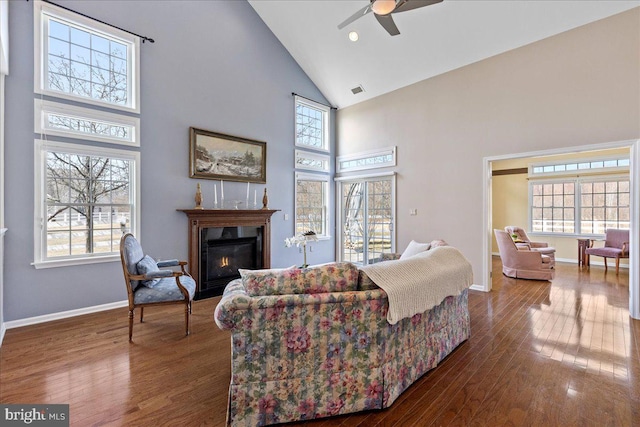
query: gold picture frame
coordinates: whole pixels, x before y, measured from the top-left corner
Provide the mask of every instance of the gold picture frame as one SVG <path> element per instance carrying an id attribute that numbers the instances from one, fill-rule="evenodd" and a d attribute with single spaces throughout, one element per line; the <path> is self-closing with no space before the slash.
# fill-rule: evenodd
<path id="1" fill-rule="evenodd" d="M 253 140 L 190 127 L 190 178 L 223 180 L 266 184 L 266 142 Z"/>

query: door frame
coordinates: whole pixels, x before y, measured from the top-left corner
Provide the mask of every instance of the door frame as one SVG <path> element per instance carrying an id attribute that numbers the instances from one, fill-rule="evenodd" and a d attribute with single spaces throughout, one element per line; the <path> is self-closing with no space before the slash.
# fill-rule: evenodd
<path id="1" fill-rule="evenodd" d="M 474 285 L 474 289 L 487 292 L 491 291 L 492 281 L 492 237 L 493 233 L 492 214 L 492 162 L 502 160 L 565 154 L 587 151 L 629 147 L 630 151 L 630 248 L 639 248 L 640 241 L 638 232 L 640 224 L 640 140 L 621 141 L 537 151 L 483 157 L 483 225 L 484 229 L 482 243 L 484 285 Z M 631 318 L 640 319 L 640 251 L 634 250 L 631 254 L 629 260 L 629 311 Z"/>

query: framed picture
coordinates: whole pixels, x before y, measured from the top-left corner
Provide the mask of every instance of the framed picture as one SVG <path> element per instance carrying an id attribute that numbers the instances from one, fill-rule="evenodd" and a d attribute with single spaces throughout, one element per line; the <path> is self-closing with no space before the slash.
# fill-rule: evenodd
<path id="1" fill-rule="evenodd" d="M 266 183 L 266 142 L 257 141 L 204 130 L 190 127 L 190 178 L 197 178 L 262 183 Z"/>

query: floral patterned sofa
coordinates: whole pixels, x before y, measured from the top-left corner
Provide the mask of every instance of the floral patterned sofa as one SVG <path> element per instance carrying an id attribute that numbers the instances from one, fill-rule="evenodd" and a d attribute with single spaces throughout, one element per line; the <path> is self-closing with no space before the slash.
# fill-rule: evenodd
<path id="1" fill-rule="evenodd" d="M 255 426 L 318 418 L 353 412 L 389 407 L 405 389 L 443 359 L 469 336 L 468 291 L 448 297 L 437 306 L 392 325 L 385 319 L 388 307 L 387 294 L 351 263 L 335 263 L 312 268 L 252 271 L 241 271 L 242 277 L 229 283 L 215 311 L 214 320 L 220 328 L 231 331 L 232 367 L 227 424 L 235 426 Z"/>

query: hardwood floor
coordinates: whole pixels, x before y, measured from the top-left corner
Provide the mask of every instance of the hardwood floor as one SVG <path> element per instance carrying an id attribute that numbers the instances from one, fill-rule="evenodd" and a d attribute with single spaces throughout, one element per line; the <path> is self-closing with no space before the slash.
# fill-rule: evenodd
<path id="1" fill-rule="evenodd" d="M 494 290 L 490 293 L 470 291 L 471 338 L 401 395 L 392 408 L 289 425 L 296 426 L 441 426 L 452 425 L 489 426 L 627 426 L 640 425 L 640 321 L 631 319 L 628 313 L 628 270 L 621 270 L 620 277 L 599 267 L 580 271 L 575 264 L 559 264 L 553 283 L 510 279 L 502 275 L 499 258 L 494 258 Z M 182 307 L 147 308 L 144 323 L 135 322 L 132 345 L 128 341 L 126 308 L 9 330 L 0 349 L 0 403 L 69 403 L 71 426 L 224 426 L 230 371 L 230 334 L 217 328 L 211 319 L 218 298 L 194 302 L 191 336 L 184 337 Z"/>

